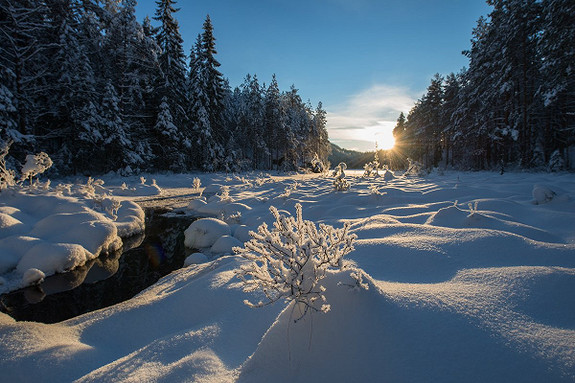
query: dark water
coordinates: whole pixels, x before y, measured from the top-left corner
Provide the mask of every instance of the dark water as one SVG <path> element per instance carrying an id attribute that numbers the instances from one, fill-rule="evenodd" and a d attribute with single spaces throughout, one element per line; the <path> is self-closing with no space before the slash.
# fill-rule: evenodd
<path id="1" fill-rule="evenodd" d="M 19 290 L 0 296 L 0 310 L 18 320 L 54 323 L 127 300 L 154 283 L 162 277 L 182 267 L 186 256 L 191 252 L 184 247 L 184 231 L 194 219 L 188 216 L 164 215 L 158 210 L 146 210 L 146 234 L 124 239 L 124 249 L 118 252 L 102 256 L 70 272 L 49 277 L 40 285 Z"/>

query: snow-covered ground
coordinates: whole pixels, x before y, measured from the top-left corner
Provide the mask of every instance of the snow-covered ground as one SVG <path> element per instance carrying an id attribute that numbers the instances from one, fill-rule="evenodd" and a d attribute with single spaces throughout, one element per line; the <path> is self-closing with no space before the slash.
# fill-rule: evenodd
<path id="1" fill-rule="evenodd" d="M 333 178 L 313 175 L 270 176 L 262 173 L 238 177 L 222 175 L 154 175 L 160 188 L 129 186 L 140 184 L 137 179 L 104 178 L 107 190 L 132 212 L 111 217 L 105 208 L 94 209 L 90 198 L 50 195 L 0 194 L 1 231 L 0 252 L 4 288 L 22 282 L 23 272 L 37 268 L 42 252 L 27 254 L 26 241 L 53 249 L 64 244 L 81 246 L 89 255 L 117 243 L 118 231 L 137 231 L 139 211 L 130 199 L 144 206 L 169 206 L 191 214 L 222 219 L 228 224 L 213 220 L 187 229 L 186 242 L 204 248 L 189 261 L 190 266 L 170 274 L 129 301 L 53 325 L 17 322 L 0 313 L 0 382 L 91 382 L 110 381 L 137 382 L 351 382 L 575 382 L 575 174 L 452 173 L 434 174 L 421 178 L 399 176 L 364 179 L 348 170 L 349 191 L 334 191 Z M 302 204 L 304 219 L 341 228 L 346 221 L 357 238 L 354 251 L 345 257 L 363 271 L 367 289 L 357 288 L 349 270 L 330 271 L 322 282 L 331 311 L 315 312 L 294 323 L 294 307 L 281 301 L 262 308 L 250 308 L 242 301 L 258 299 L 257 293 L 245 293 L 235 271 L 248 261 L 236 255 L 221 255 L 262 223 L 274 223 L 268 207 L 275 206 L 283 214 L 295 214 L 294 204 Z M 201 180 L 202 189 L 191 189 L 195 177 Z M 22 262 L 28 257 L 38 261 L 30 264 Z M 56 272 L 60 263 L 50 261 Z"/>

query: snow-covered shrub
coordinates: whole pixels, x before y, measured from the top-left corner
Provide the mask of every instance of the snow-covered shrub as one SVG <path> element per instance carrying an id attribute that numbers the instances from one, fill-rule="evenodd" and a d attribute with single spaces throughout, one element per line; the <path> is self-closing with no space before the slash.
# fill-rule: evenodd
<path id="1" fill-rule="evenodd" d="M 334 186 L 337 191 L 343 191 L 348 190 L 351 185 L 349 184 L 345 178 L 345 172 L 344 172 L 347 167 L 347 165 L 343 162 L 341 162 L 334 170 L 333 174 L 332 174 L 335 178 L 334 182 Z"/>
<path id="2" fill-rule="evenodd" d="M 79 182 L 72 187 L 72 194 L 76 196 L 80 196 L 88 198 L 94 198 L 98 194 L 107 194 L 107 191 L 103 188 L 104 181 L 100 179 L 95 179 L 89 176 L 85 185 Z"/>
<path id="3" fill-rule="evenodd" d="M 380 191 L 377 185 L 369 185 L 368 188 L 370 190 L 370 194 L 375 197 L 380 197 L 388 193 Z"/>
<path id="4" fill-rule="evenodd" d="M 221 186 L 220 191 L 219 197 L 221 202 L 233 202 L 233 200 L 230 196 L 229 193 L 230 189 L 229 186 L 225 185 L 223 186 Z"/>
<path id="5" fill-rule="evenodd" d="M 21 181 L 28 180 L 32 185 L 32 178 L 44 172 L 51 167 L 53 163 L 49 156 L 45 152 L 41 152 L 34 155 L 27 155 L 25 163 L 21 170 Z"/>
<path id="6" fill-rule="evenodd" d="M 284 192 L 279 195 L 278 194 L 278 198 L 289 198 L 292 192 L 297 190 L 297 189 L 300 185 L 296 180 L 292 185 L 285 187 Z"/>
<path id="7" fill-rule="evenodd" d="M 325 171 L 326 167 L 324 163 L 320 160 L 318 154 L 314 152 L 314 157 L 311 161 L 309 166 L 312 172 L 317 173 L 322 173 Z"/>
<path id="8" fill-rule="evenodd" d="M 416 161 L 409 158 L 407 158 L 408 163 L 408 167 L 404 175 L 420 176 L 424 176 L 425 175 L 425 171 L 423 167 L 423 165 Z"/>
<path id="9" fill-rule="evenodd" d="M 364 165 L 364 172 L 363 177 L 365 178 L 372 177 L 376 177 L 380 174 L 378 174 L 378 170 L 380 166 L 379 159 L 377 152 L 377 146 L 376 144 L 376 149 L 374 157 L 374 160 Z"/>
<path id="10" fill-rule="evenodd" d="M 6 157 L 8 154 L 11 143 L 10 141 L 2 143 L 0 147 L 0 191 L 6 188 L 6 187 L 15 185 L 15 172 L 11 169 L 7 169 L 6 164 Z"/>
<path id="11" fill-rule="evenodd" d="M 202 192 L 201 187 L 201 180 L 197 177 L 196 176 L 193 180 L 192 186 L 195 191 L 200 193 L 200 197 Z"/>
<path id="12" fill-rule="evenodd" d="M 99 196 L 95 196 L 92 200 L 94 210 L 106 213 L 112 220 L 116 220 L 118 211 L 121 207 L 121 203 L 118 199 L 114 198 L 104 197 Z"/>
<path id="13" fill-rule="evenodd" d="M 305 316 L 310 310 L 326 312 L 331 309 L 324 296 L 325 288 L 320 284 L 329 268 L 343 269 L 343 257 L 354 249 L 352 245 L 357 236 L 349 233 L 349 224 L 344 224 L 343 228 L 338 229 L 321 223 L 318 230 L 313 222 L 302 219 L 302 205 L 296 204 L 296 217 L 281 215 L 275 207 L 271 206 L 270 210 L 275 219 L 271 232 L 265 223 L 259 226 L 257 232 L 250 232 L 252 239 L 244 244 L 244 248 L 238 247 L 234 248 L 235 252 L 251 262 L 241 267 L 237 274 L 243 283 L 243 291 L 248 292 L 261 290 L 267 298 L 267 302 L 252 303 L 245 299 L 244 303 L 251 307 L 261 307 L 285 298 L 287 302 L 295 301 L 301 312 L 301 317 Z"/>

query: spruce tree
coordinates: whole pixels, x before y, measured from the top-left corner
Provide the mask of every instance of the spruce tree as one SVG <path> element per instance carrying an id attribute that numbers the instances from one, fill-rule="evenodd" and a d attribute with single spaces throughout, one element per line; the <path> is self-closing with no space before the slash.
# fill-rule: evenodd
<path id="1" fill-rule="evenodd" d="M 160 50 L 158 59 L 162 77 L 158 88 L 156 92 L 160 97 L 157 121 L 164 121 L 169 114 L 171 123 L 176 130 L 169 136 L 178 136 L 184 133 L 188 124 L 186 110 L 188 106 L 185 55 L 183 51 L 183 41 L 179 29 L 179 25 L 173 14 L 180 10 L 174 7 L 177 1 L 171 0 L 156 0 L 157 7 L 154 19 L 160 22 L 156 36 L 157 43 Z M 170 164 L 162 160 L 162 153 L 176 151 L 184 153 L 185 149 L 183 145 L 179 145 L 180 141 L 170 141 L 173 146 L 154 151 L 156 158 L 156 164 L 160 166 L 164 164 L 171 168 L 178 166 L 185 166 L 185 161 L 174 164 Z M 158 144 L 153 145 L 158 149 Z"/>

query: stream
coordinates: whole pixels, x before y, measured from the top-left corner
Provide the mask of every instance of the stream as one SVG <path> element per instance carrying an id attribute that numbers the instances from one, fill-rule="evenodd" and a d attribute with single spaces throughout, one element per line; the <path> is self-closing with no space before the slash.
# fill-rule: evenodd
<path id="1" fill-rule="evenodd" d="M 144 234 L 124 239 L 124 246 L 120 251 L 103 255 L 72 271 L 47 277 L 41 284 L 4 294 L 0 296 L 0 310 L 20 321 L 32 321 L 46 323 L 56 323 L 91 311 L 110 306 L 129 299 L 156 282 L 162 277 L 182 267 L 185 259 L 193 250 L 184 247 L 184 231 L 196 218 L 188 216 L 169 213 L 159 209 L 146 209 L 146 228 Z"/>

